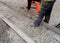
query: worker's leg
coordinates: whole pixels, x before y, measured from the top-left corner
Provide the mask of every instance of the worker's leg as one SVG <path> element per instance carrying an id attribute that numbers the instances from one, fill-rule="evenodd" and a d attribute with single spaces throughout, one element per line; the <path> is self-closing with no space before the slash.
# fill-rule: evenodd
<path id="1" fill-rule="evenodd" d="M 36 6 L 36 14 L 39 14 L 40 10 L 40 2 L 35 1 L 37 2 L 35 2 Z"/>
<path id="2" fill-rule="evenodd" d="M 42 21 L 45 14 L 46 14 L 45 9 L 41 8 L 41 11 L 34 23 L 31 24 L 32 27 L 39 27 Z"/>
<path id="3" fill-rule="evenodd" d="M 46 13 L 48 14 L 45 15 L 45 19 L 44 22 L 49 23 L 50 19 L 51 13 L 54 3 L 55 2 L 49 2 L 51 3 L 46 3 L 48 4 L 46 9 Z"/>
<path id="4" fill-rule="evenodd" d="M 42 1 L 41 4 L 42 4 L 41 7 L 40 13 L 35 21 L 31 26 L 35 26 L 36 27 L 40 26 L 41 23 L 43 19 L 44 15 L 46 15 L 46 12 L 45 5 Z"/>
<path id="5" fill-rule="evenodd" d="M 36 21 L 35 19 L 35 21 L 31 26 L 37 27 L 40 26 L 41 23 L 43 19 L 44 15 L 48 14 L 47 12 L 49 12 L 49 14 L 52 13 L 50 11 L 52 10 L 53 4 L 54 3 L 50 3 L 46 5 L 46 3 L 42 2 L 42 5 L 40 13 L 37 19 Z M 48 21 L 50 19 L 50 15 L 48 17 L 49 18 Z M 49 9 L 50 7 L 51 9 Z"/>
<path id="6" fill-rule="evenodd" d="M 50 18 L 50 14 L 46 14 L 45 17 L 44 22 L 49 23 Z"/>
<path id="7" fill-rule="evenodd" d="M 41 0 L 34 0 L 36 5 L 36 14 L 39 14 L 40 10 L 41 2 Z"/>
<path id="8" fill-rule="evenodd" d="M 28 0 L 27 9 L 28 10 L 30 10 L 31 6 L 32 0 Z"/>

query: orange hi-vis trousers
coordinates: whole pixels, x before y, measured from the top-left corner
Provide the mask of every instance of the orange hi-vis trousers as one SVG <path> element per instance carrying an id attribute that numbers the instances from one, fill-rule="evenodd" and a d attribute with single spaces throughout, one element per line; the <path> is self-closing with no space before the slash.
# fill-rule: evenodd
<path id="1" fill-rule="evenodd" d="M 40 2 L 35 2 L 36 6 L 36 12 L 34 13 L 39 14 L 40 10 Z"/>
<path id="2" fill-rule="evenodd" d="M 36 7 L 36 11 L 35 14 L 39 14 L 40 10 L 40 2 L 36 2 L 38 1 L 35 2 Z M 32 1 L 33 1 L 35 0 L 28 0 L 28 5 L 27 3 L 28 7 L 27 5 L 27 10 L 30 10 Z"/>

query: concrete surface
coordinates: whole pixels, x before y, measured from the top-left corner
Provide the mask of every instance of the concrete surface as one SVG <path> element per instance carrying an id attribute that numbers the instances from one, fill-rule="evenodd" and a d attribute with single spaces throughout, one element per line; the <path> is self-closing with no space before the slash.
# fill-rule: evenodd
<path id="1" fill-rule="evenodd" d="M 20 4 L 19 4 L 20 2 L 19 1 L 15 1 L 15 2 L 14 1 L 10 2 L 10 0 L 8 1 L 6 0 L 5 2 L 4 0 L 0 0 L 1 2 L 0 5 L 1 7 L 0 7 L 0 12 L 5 18 L 7 18 L 7 20 L 9 20 L 11 23 L 14 24 L 14 26 L 19 27 L 16 29 L 16 32 L 17 30 L 22 30 L 22 32 L 24 32 L 27 36 L 30 37 L 31 39 L 34 40 L 35 43 L 59 43 L 60 42 L 53 38 L 51 35 L 50 36 L 48 32 L 49 30 L 46 29 L 44 26 L 40 26 L 40 28 L 38 27 L 38 28 L 30 27 L 30 25 L 29 25 L 31 22 L 34 22 L 28 18 L 23 16 L 22 16 L 22 14 L 25 14 L 22 9 L 20 9 Z M 17 2 L 18 4 L 15 4 Z M 51 24 L 53 25 L 51 21 Z M 56 17 L 55 15 L 54 17 Z M 57 11 L 57 10 L 56 10 Z M 58 15 L 59 16 L 59 15 Z M 53 22 L 54 23 L 54 22 Z M 38 29 L 39 28 L 39 29 Z M 23 37 L 23 36 L 22 36 Z M 26 39 L 27 40 L 27 39 Z M 29 41 L 28 42 L 29 42 Z"/>
<path id="2" fill-rule="evenodd" d="M 9 27 L 0 17 L 0 43 L 28 43 L 24 40 L 14 32 L 11 28 L 12 27 Z"/>

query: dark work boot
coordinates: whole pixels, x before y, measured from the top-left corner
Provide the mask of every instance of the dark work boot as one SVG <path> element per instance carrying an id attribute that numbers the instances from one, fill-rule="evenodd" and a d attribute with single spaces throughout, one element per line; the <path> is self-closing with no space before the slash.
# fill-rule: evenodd
<path id="1" fill-rule="evenodd" d="M 50 17 L 51 14 L 46 14 L 45 17 L 44 21 L 45 23 L 49 23 Z"/>
<path id="2" fill-rule="evenodd" d="M 32 23 L 29 25 L 32 27 L 39 27 L 40 25 Z"/>
<path id="3" fill-rule="evenodd" d="M 45 23 L 50 23 L 46 20 L 44 20 Z"/>
<path id="4" fill-rule="evenodd" d="M 30 23 L 32 24 L 29 26 L 35 27 L 39 27 L 41 23 L 44 16 L 43 14 L 39 14 L 37 18 L 37 21 L 36 19 L 34 23 Z"/>

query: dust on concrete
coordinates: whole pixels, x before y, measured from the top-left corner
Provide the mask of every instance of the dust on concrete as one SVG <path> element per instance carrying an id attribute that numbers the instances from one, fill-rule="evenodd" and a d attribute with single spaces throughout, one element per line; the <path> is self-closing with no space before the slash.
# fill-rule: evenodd
<path id="1" fill-rule="evenodd" d="M 28 43 L 24 40 L 22 39 L 24 38 L 22 38 L 9 27 L 1 18 L 0 21 L 0 43 Z"/>
<path id="2" fill-rule="evenodd" d="M 4 23 L 4 22 L 1 18 L 0 21 L 0 43 L 10 43 L 10 39 L 9 39 L 7 31 L 8 27 L 6 23 Z"/>
<path id="3" fill-rule="evenodd" d="M 8 34 L 10 34 L 9 36 L 10 36 L 11 39 L 10 40 L 11 40 L 11 42 L 13 42 L 13 43 L 17 43 L 17 41 L 18 41 L 18 43 L 20 42 L 18 41 L 20 38 L 19 37 L 17 38 L 17 35 L 15 35 L 16 33 L 14 33 L 12 30 L 8 31 Z M 17 3 L 15 4 L 15 3 L 13 3 L 11 0 L 12 4 L 11 4 L 13 6 L 14 5 L 15 8 L 17 6 L 17 9 L 19 9 L 19 6 L 20 6 L 20 2 L 19 2 L 17 0 L 18 4 Z M 47 41 L 50 37 L 48 37 L 48 39 L 46 40 L 47 37 L 44 36 L 46 34 L 44 34 L 41 37 L 47 43 Z M 50 43 L 54 43 L 55 42 L 55 40 L 53 42 Z M 50 22 L 51 25 L 53 22 Z M 53 21 L 54 19 L 50 21 Z M 54 16 L 56 18 L 56 16 Z M 23 43 L 22 41 L 21 43 Z M 7 1 L 8 2 L 7 0 L 5 2 Z M 48 42 L 50 42 L 48 41 Z M 10 2 L 10 1 L 9 2 Z M 15 1 L 16 2 L 16 1 Z M 48 35 L 49 36 L 49 35 Z M 43 38 L 42 37 L 43 37 Z M 52 40 L 53 40 L 53 39 Z M 51 40 L 50 40 L 51 41 Z M 43 43 L 44 43 L 44 42 Z M 56 43 L 57 43 L 57 42 Z"/>

